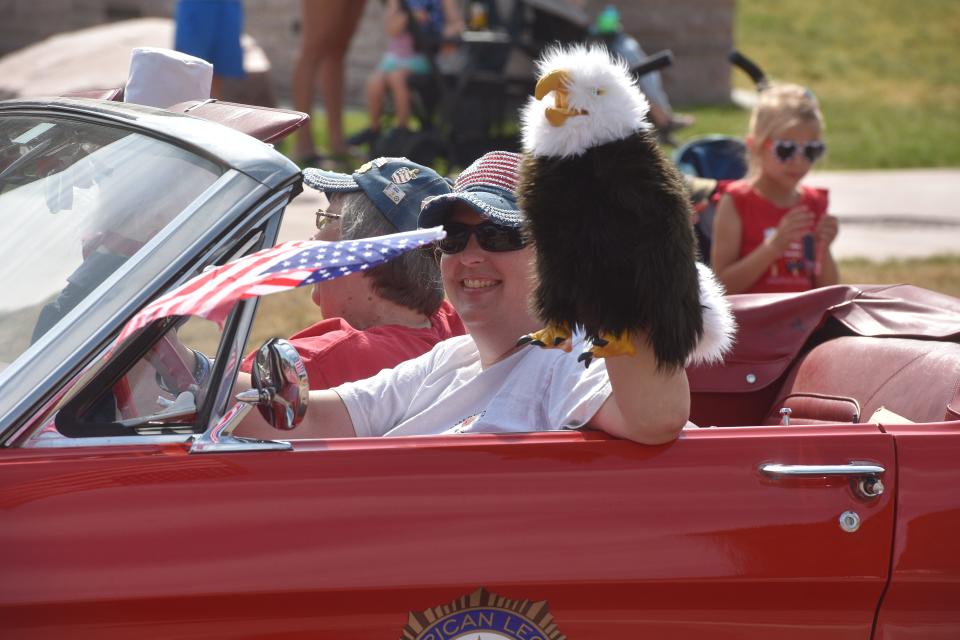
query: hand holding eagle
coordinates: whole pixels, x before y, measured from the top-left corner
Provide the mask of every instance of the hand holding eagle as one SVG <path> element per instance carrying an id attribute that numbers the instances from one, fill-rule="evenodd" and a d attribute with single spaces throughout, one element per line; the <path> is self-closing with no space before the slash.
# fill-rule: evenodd
<path id="1" fill-rule="evenodd" d="M 660 150 L 645 118 L 649 107 L 625 63 L 613 60 L 604 48 L 577 46 L 551 49 L 539 63 L 540 76 L 535 93 L 522 112 L 523 157 L 518 194 L 536 250 L 539 280 L 534 298 L 535 309 L 547 328 L 520 339 L 541 346 L 567 348 L 571 332 L 581 327 L 594 346 L 580 357 L 589 365 L 592 358 L 634 354 L 634 339 L 648 339 L 660 368 L 676 368 L 695 362 L 718 360 L 730 346 L 735 325 L 728 304 L 710 269 L 696 262 L 696 249 L 687 194 L 678 171 Z"/>

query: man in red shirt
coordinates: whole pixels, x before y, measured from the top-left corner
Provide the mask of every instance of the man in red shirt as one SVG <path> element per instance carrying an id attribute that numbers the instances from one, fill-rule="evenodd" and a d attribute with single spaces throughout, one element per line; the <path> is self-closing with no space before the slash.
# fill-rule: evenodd
<path id="1" fill-rule="evenodd" d="M 409 252 L 387 263 L 364 272 L 315 284 L 311 296 L 325 319 L 294 334 L 290 339 L 305 363 L 311 389 L 326 389 L 348 381 L 363 379 L 428 351 L 438 342 L 466 332 L 458 315 L 444 298 L 438 261 L 431 247 Z M 313 169 L 304 170 L 304 184 L 326 194 L 330 203 L 329 209 L 317 211 L 317 239 L 328 241 L 360 239 L 416 229 L 422 199 L 451 192 L 449 184 L 433 170 L 403 158 L 379 158 L 366 163 L 351 175 Z M 252 358 L 248 358 L 242 370 L 249 372 Z"/>

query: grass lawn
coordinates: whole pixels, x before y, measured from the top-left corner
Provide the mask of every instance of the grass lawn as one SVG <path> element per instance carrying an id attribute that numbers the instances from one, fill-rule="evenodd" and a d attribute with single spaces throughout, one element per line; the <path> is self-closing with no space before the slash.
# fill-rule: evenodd
<path id="1" fill-rule="evenodd" d="M 863 259 L 843 260 L 839 265 L 842 282 L 853 284 L 884 284 L 905 283 L 912 284 L 960 298 L 960 255 L 945 255 L 919 259 L 888 260 L 883 262 L 876 262 Z"/>
<path id="2" fill-rule="evenodd" d="M 761 65 L 771 79 L 807 85 L 818 95 L 827 124 L 826 136 L 830 147 L 823 169 L 852 169 L 960 166 L 960 3 L 955 0 L 923 0 L 906 4 L 889 0 L 871 0 L 867 2 L 837 2 L 830 0 L 736 0 L 735 46 Z M 749 115 L 736 107 L 690 109 L 699 118 L 696 126 L 682 135 L 680 140 L 708 133 L 744 135 Z M 750 80 L 738 69 L 733 71 L 734 86 L 750 87 Z"/>

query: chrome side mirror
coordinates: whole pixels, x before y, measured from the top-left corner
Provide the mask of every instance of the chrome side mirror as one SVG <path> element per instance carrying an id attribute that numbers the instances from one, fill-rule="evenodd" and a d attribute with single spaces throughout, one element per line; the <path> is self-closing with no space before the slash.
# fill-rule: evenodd
<path id="1" fill-rule="evenodd" d="M 301 357 L 293 346 L 286 340 L 276 338 L 266 341 L 258 350 L 251 372 L 253 388 L 236 395 L 237 400 L 257 405 L 265 420 L 278 430 L 291 430 L 301 422 L 306 412 L 309 396 L 309 386 L 307 373 Z"/>

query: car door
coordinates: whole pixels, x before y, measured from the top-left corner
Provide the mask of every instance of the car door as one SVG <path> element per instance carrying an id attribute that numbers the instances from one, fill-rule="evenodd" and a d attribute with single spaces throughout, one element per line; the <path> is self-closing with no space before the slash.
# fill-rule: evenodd
<path id="1" fill-rule="evenodd" d="M 878 640 L 946 639 L 960 637 L 960 554 L 956 553 L 954 535 L 960 525 L 957 490 L 960 474 L 956 461 L 960 458 L 960 423 L 955 421 L 927 424 L 891 424 L 884 429 L 896 439 L 899 468 L 897 518 L 890 584 L 879 612 L 876 636 Z M 953 403 L 952 417 L 957 417 L 958 395 Z"/>
<path id="2" fill-rule="evenodd" d="M 870 425 L 690 429 L 675 443 L 650 448 L 588 432 L 295 441 L 291 450 L 216 450 L 193 454 L 187 441 L 3 451 L 0 460 L 0 505 L 4 513 L 0 545 L 5 578 L 0 593 L 6 637 L 95 636 L 418 638 L 622 638 L 627 637 L 810 638 L 868 638 L 889 570 L 896 482 L 892 438 Z M 885 491 L 867 498 L 856 485 L 873 474 L 881 476 Z"/>

